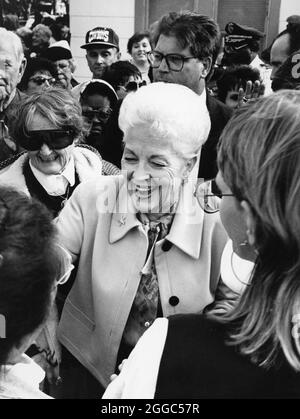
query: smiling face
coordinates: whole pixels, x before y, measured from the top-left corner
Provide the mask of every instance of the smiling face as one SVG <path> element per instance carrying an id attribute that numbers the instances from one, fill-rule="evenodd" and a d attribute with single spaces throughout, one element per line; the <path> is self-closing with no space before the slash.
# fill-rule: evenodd
<path id="1" fill-rule="evenodd" d="M 148 62 L 148 60 L 147 53 L 151 51 L 151 46 L 148 38 L 144 37 L 141 41 L 137 42 L 134 43 L 130 52 L 134 62 L 138 64 L 144 64 Z"/>
<path id="2" fill-rule="evenodd" d="M 94 47 L 87 50 L 86 58 L 89 68 L 93 75 L 93 78 L 101 79 L 102 78 L 106 68 L 115 62 L 119 59 L 120 55 L 119 51 L 114 47 L 109 48 L 98 46 L 100 47 Z"/>
<path id="3" fill-rule="evenodd" d="M 160 81 L 165 82 L 180 84 L 188 87 L 196 93 L 201 94 L 205 86 L 205 79 L 210 69 L 211 60 L 202 61 L 196 58 L 192 58 L 185 61 L 181 71 L 174 71 L 169 69 L 164 58 L 158 68 L 153 68 L 153 73 L 154 81 L 156 82 Z M 154 51 L 158 52 L 164 55 L 171 54 L 178 54 L 184 57 L 188 57 L 193 56 L 189 47 L 182 49 L 175 36 L 170 36 L 160 35 Z"/>
<path id="4" fill-rule="evenodd" d="M 182 181 L 189 173 L 191 169 L 189 160 L 185 159 L 177 154 L 173 149 L 172 144 L 175 140 L 174 138 L 166 138 L 158 140 L 157 137 L 149 127 L 145 125 L 139 125 L 129 129 L 124 138 L 125 146 L 122 161 L 122 170 L 127 170 L 128 189 L 134 206 L 137 211 L 154 217 L 158 214 L 163 214 L 170 213 L 175 207 L 178 200 Z"/>
<path id="5" fill-rule="evenodd" d="M 50 148 L 48 144 L 43 143 L 38 151 L 28 151 L 28 153 L 31 163 L 35 168 L 41 172 L 46 175 L 53 175 L 58 174 L 62 172 L 69 161 L 72 155 L 74 147 L 74 144 L 71 145 L 62 149 L 57 150 Z M 34 117 L 26 127 L 27 131 L 44 130 L 54 130 L 58 128 L 50 121 L 38 113 L 35 113 Z"/>

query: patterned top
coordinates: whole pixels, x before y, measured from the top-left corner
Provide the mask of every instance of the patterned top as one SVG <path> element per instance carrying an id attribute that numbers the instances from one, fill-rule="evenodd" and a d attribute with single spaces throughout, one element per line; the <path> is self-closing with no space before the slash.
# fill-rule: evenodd
<path id="1" fill-rule="evenodd" d="M 165 238 L 169 231 L 173 220 L 174 214 L 168 214 L 163 216 L 159 219 L 154 221 L 150 221 L 145 214 L 137 214 L 138 219 L 141 221 L 149 240 L 145 264 L 141 272 L 141 279 L 123 334 L 123 340 L 127 346 L 134 347 L 138 340 L 145 331 L 154 321 L 158 317 L 162 316 L 160 304 L 159 289 L 154 257 L 155 245 L 157 241 Z"/>

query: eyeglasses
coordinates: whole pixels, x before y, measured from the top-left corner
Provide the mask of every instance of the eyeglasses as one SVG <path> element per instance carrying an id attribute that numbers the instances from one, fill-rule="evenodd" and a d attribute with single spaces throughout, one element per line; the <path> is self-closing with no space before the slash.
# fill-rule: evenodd
<path id="1" fill-rule="evenodd" d="M 192 56 L 183 56 L 179 54 L 167 54 L 165 55 L 156 51 L 153 51 L 148 54 L 149 59 L 152 67 L 155 68 L 159 68 L 161 64 L 163 59 L 165 59 L 169 70 L 180 72 L 183 68 L 185 62 L 189 60 L 198 57 Z"/>
<path id="2" fill-rule="evenodd" d="M 136 91 L 140 88 L 146 85 L 146 81 L 141 82 L 139 83 L 135 81 L 130 81 L 132 82 L 128 82 L 125 86 L 120 86 L 118 87 L 123 88 L 128 92 L 132 92 Z"/>
<path id="3" fill-rule="evenodd" d="M 87 118 L 89 122 L 91 122 L 96 118 L 101 121 L 103 122 L 107 122 L 110 117 L 112 113 L 112 110 L 104 111 L 100 109 L 96 110 L 84 110 L 83 108 L 82 113 L 82 115 Z"/>
<path id="4" fill-rule="evenodd" d="M 47 144 L 49 148 L 58 150 L 65 148 L 69 146 L 73 143 L 75 134 L 73 130 L 69 129 L 55 129 L 53 130 L 35 130 L 29 131 L 20 139 L 19 144 L 25 149 L 29 151 L 36 151 L 40 149 L 43 144 Z"/>
<path id="5" fill-rule="evenodd" d="M 214 179 L 210 181 L 199 183 L 196 188 L 195 195 L 199 202 L 200 206 L 204 211 L 206 213 L 215 213 L 219 211 L 220 204 L 220 200 L 225 196 L 234 196 L 234 194 L 221 193 Z"/>
<path id="6" fill-rule="evenodd" d="M 53 85 L 56 81 L 55 78 L 48 77 L 44 76 L 34 76 L 30 78 L 29 81 L 33 81 L 36 84 L 40 86 L 48 81 L 49 85 Z"/>
<path id="7" fill-rule="evenodd" d="M 60 264 L 61 264 L 60 269 L 63 273 L 56 282 L 57 285 L 61 285 L 67 282 L 73 269 L 74 269 L 74 265 L 72 263 L 72 258 L 68 251 L 63 247 L 58 244 L 57 243 L 58 250 L 59 248 L 59 253 L 61 257 Z"/>

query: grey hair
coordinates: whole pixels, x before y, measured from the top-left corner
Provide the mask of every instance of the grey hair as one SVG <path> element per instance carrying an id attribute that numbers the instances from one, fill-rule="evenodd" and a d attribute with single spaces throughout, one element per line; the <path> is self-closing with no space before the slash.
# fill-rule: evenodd
<path id="1" fill-rule="evenodd" d="M 20 37 L 13 32 L 1 27 L 0 30 L 0 43 L 7 44 L 5 45 L 10 45 L 11 47 L 14 51 L 15 55 L 20 63 L 20 64 L 24 57 L 24 52 L 22 43 Z"/>
<path id="2" fill-rule="evenodd" d="M 152 134 L 155 141 L 172 141 L 171 145 L 174 151 L 184 157 L 191 157 L 198 153 L 208 136 L 210 129 L 210 118 L 205 103 L 200 97 L 187 87 L 176 84 L 159 82 L 153 83 L 141 88 L 136 92 L 128 94 L 125 98 L 120 109 L 119 121 L 119 125 L 124 134 L 124 141 L 126 144 L 126 139 L 129 129 L 139 125 L 147 125 Z"/>

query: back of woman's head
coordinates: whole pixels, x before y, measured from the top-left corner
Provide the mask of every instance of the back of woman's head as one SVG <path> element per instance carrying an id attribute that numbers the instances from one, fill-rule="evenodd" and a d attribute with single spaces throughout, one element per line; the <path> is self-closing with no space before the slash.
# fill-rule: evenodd
<path id="1" fill-rule="evenodd" d="M 80 104 L 78 102 L 67 90 L 55 87 L 51 87 L 38 93 L 33 94 L 21 100 L 15 110 L 13 121 L 11 124 L 12 137 L 17 141 L 25 135 L 27 134 L 27 127 L 37 114 L 49 121 L 58 129 L 71 129 L 74 133 L 74 138 L 79 136 L 82 133 L 83 123 Z"/>
<path id="2" fill-rule="evenodd" d="M 222 134 L 218 156 L 218 163 L 225 182 L 239 201 L 246 200 L 253 212 L 255 244 L 257 255 L 256 268 L 251 285 L 247 290 L 237 311 L 246 321 L 243 327 L 242 340 L 248 349 L 248 353 L 253 353 L 264 345 L 271 342 L 272 351 L 264 351 L 265 355 L 273 352 L 279 342 L 290 363 L 300 371 L 300 345 L 298 339 L 293 341 L 291 332 L 293 315 L 299 315 L 300 287 L 300 92 L 284 90 L 257 101 L 255 105 L 245 106 L 231 119 Z M 294 349 L 298 344 L 298 352 Z"/>
<path id="3" fill-rule="evenodd" d="M 293 254 L 300 255 L 300 91 L 282 91 L 259 100 L 255 105 L 243 108 L 230 120 L 223 133 L 220 145 L 218 162 L 225 181 L 238 199 L 244 199 L 248 201 L 252 208 L 262 229 L 268 231 L 290 249 Z M 263 234 L 258 245 L 263 246 L 269 235 Z M 273 240 L 269 244 L 275 244 Z"/>
<path id="4" fill-rule="evenodd" d="M 57 249 L 54 244 L 55 228 L 51 221 L 52 217 L 41 203 L 31 199 L 24 195 L 10 189 L 0 187 L 0 309 L 2 332 L 6 333 L 0 337 L 0 365 L 6 363 L 9 353 L 13 348 L 18 346 L 23 338 L 31 334 L 43 324 L 47 316 L 51 299 L 51 293 L 54 287 L 54 282 L 59 273 L 59 262 Z"/>

